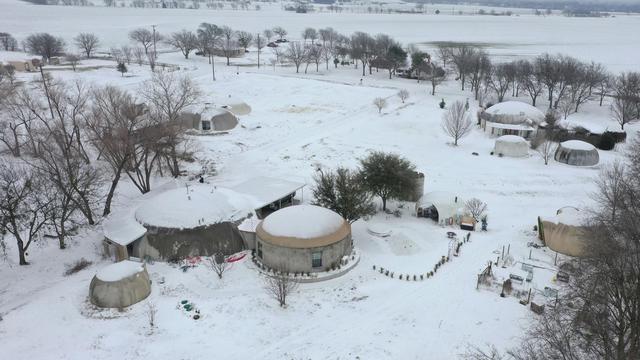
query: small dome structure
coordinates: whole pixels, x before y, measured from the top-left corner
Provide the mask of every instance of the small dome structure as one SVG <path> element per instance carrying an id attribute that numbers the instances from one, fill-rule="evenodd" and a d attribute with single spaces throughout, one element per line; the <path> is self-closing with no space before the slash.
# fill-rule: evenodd
<path id="1" fill-rule="evenodd" d="M 557 210 L 555 217 L 538 217 L 539 227 L 539 237 L 548 247 L 554 251 L 571 256 L 583 256 L 585 252 L 585 234 L 584 227 L 588 217 L 586 212 L 571 206 L 567 206 Z"/>
<path id="2" fill-rule="evenodd" d="M 524 157 L 528 155 L 529 143 L 523 138 L 519 136 L 513 135 L 504 135 L 496 139 L 494 149 L 494 154 L 512 157 Z"/>
<path id="3" fill-rule="evenodd" d="M 416 212 L 418 217 L 423 217 L 430 218 L 437 222 L 444 224 L 452 224 L 456 222 L 458 217 L 463 214 L 464 202 L 460 197 L 452 193 L 444 191 L 434 191 L 436 192 L 425 193 L 416 203 Z"/>
<path id="4" fill-rule="evenodd" d="M 276 269 L 283 268 L 290 272 L 307 272 L 322 271 L 339 263 L 343 256 L 350 255 L 352 248 L 350 224 L 338 214 L 331 210 L 313 205 L 297 205 L 281 209 L 267 216 L 256 228 L 257 256 L 266 266 Z"/>
<path id="5" fill-rule="evenodd" d="M 228 131 L 234 129 L 238 124 L 238 118 L 232 113 L 223 108 L 215 108 L 210 105 L 206 105 L 200 112 L 185 112 L 180 115 L 180 122 L 185 127 L 204 132 L 215 131 Z"/>
<path id="6" fill-rule="evenodd" d="M 93 278 L 90 284 L 89 296 L 91 303 L 99 307 L 106 308 L 124 308 L 139 302 L 147 298 L 151 291 L 151 284 L 146 267 L 143 263 L 125 260 L 120 262 L 109 265 L 99 271 Z"/>
<path id="7" fill-rule="evenodd" d="M 150 198 L 142 203 L 135 212 L 135 217 L 148 231 L 133 251 L 139 257 L 147 256 L 156 259 L 178 259 L 190 256 L 209 256 L 219 252 L 229 255 L 244 249 L 244 243 L 237 227 L 239 223 L 253 213 L 254 202 L 246 196 L 227 189 L 204 185 L 193 185 L 188 187 L 170 190 Z"/>
<path id="8" fill-rule="evenodd" d="M 586 142 L 578 140 L 570 140 L 561 143 L 555 152 L 554 159 L 559 162 L 575 166 L 592 166 L 598 164 L 599 160 L 599 154 L 596 148 L 592 145 Z"/>

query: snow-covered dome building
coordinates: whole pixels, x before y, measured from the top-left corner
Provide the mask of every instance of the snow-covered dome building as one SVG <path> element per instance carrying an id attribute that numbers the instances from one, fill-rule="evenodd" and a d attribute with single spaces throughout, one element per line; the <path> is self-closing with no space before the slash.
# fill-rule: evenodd
<path id="1" fill-rule="evenodd" d="M 588 213 L 571 206 L 567 206 L 557 210 L 555 217 L 539 217 L 538 222 L 539 238 L 551 249 L 556 252 L 571 256 L 583 256 L 585 253 L 586 243 L 584 227 L 588 219 Z"/>
<path id="2" fill-rule="evenodd" d="M 599 160 L 599 154 L 597 149 L 592 145 L 586 142 L 578 140 L 569 140 L 564 142 L 560 143 L 555 153 L 554 158 L 556 161 L 570 165 L 577 166 L 592 166 L 598 164 Z"/>
<path id="3" fill-rule="evenodd" d="M 245 195 L 227 189 L 204 185 L 194 185 L 183 188 L 172 189 L 157 195 L 143 202 L 135 212 L 135 219 L 147 229 L 146 235 L 134 243 L 131 254 L 140 258 L 147 257 L 164 260 L 179 259 L 189 256 L 209 256 L 221 251 L 227 255 L 242 251 L 245 245 L 236 225 L 253 213 L 254 202 Z"/>
<path id="4" fill-rule="evenodd" d="M 220 108 L 209 105 L 205 105 L 203 108 L 195 112 L 185 112 L 180 115 L 180 120 L 183 127 L 203 132 L 207 132 L 228 131 L 234 129 L 238 124 L 238 118 L 232 113 L 224 108 Z"/>
<path id="5" fill-rule="evenodd" d="M 256 256 L 266 266 L 273 269 L 282 269 L 292 272 L 306 273 L 324 271 L 340 263 L 343 257 L 349 255 L 352 251 L 351 228 L 349 223 L 338 214 L 331 210 L 313 205 L 297 205 L 281 209 L 269 215 L 256 226 Z"/>
<path id="6" fill-rule="evenodd" d="M 92 304 L 104 308 L 124 308 L 139 302 L 147 298 L 151 291 L 151 283 L 144 263 L 125 260 L 117 263 L 111 264 L 98 271 L 90 283 L 89 298 Z"/>
<path id="7" fill-rule="evenodd" d="M 512 135 L 520 136 L 526 139 L 530 138 L 535 132 L 537 128 L 545 119 L 545 114 L 535 107 L 526 103 L 518 101 L 506 101 L 492 106 L 485 110 L 479 113 L 480 124 L 483 130 L 495 136 Z"/>
<path id="8" fill-rule="evenodd" d="M 496 139 L 494 147 L 494 154 L 503 156 L 516 157 L 524 157 L 528 155 L 529 143 L 522 137 L 514 135 L 504 135 Z"/>
<path id="9" fill-rule="evenodd" d="M 444 191 L 435 191 L 424 194 L 416 203 L 416 216 L 421 217 L 430 218 L 439 223 L 444 224 L 451 225 L 458 222 L 464 213 L 464 201 L 458 196 L 456 194 Z"/>

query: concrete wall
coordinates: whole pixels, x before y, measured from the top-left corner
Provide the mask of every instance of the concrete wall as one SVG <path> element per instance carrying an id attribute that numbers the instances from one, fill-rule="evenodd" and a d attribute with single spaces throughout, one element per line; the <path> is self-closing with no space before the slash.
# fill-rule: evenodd
<path id="1" fill-rule="evenodd" d="M 245 247 L 243 239 L 235 224 L 230 222 L 216 224 L 190 229 L 177 229 L 167 228 L 147 227 L 148 232 L 145 237 L 134 245 L 133 255 L 143 259 L 146 256 L 156 260 L 163 260 L 182 259 L 189 256 L 211 256 L 218 252 L 223 252 L 226 256 L 242 251 Z"/>
<path id="2" fill-rule="evenodd" d="M 324 271 L 331 267 L 333 264 L 337 265 L 342 257 L 351 253 L 352 247 L 351 234 L 340 241 L 330 245 L 322 247 L 310 248 L 288 248 L 273 245 L 264 241 L 257 235 L 256 237 L 257 244 L 262 244 L 262 258 L 260 259 L 264 265 L 273 268 L 280 268 L 284 267 L 290 272 L 313 272 Z M 317 251 L 322 251 L 322 268 L 312 268 L 312 253 Z"/>

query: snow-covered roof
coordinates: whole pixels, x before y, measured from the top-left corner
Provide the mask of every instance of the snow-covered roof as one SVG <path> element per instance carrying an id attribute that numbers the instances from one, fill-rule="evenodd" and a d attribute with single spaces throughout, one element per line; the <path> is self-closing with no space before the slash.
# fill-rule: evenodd
<path id="1" fill-rule="evenodd" d="M 239 193 L 248 195 L 256 201 L 254 209 L 259 209 L 283 198 L 290 194 L 294 193 L 306 185 L 305 183 L 294 182 L 292 181 L 267 177 L 255 177 L 241 183 L 231 188 L 235 191 Z"/>
<path id="2" fill-rule="evenodd" d="M 135 212 L 135 218 L 144 225 L 175 228 L 193 228 L 228 221 L 235 221 L 243 218 L 253 211 L 254 207 L 253 199 L 229 189 L 219 188 L 213 186 L 197 184 L 167 191 L 145 201 Z"/>
<path id="3" fill-rule="evenodd" d="M 487 109 L 486 112 L 493 115 L 520 115 L 525 117 L 533 121 L 538 124 L 544 121 L 545 115 L 542 111 L 531 105 L 523 102 L 517 101 L 504 101 L 506 102 L 499 103 L 492 106 Z"/>
<path id="4" fill-rule="evenodd" d="M 561 143 L 561 147 L 572 150 L 589 151 L 596 149 L 592 144 L 579 140 L 569 140 Z"/>
<path id="5" fill-rule="evenodd" d="M 312 239 L 331 235 L 343 227 L 345 221 L 340 215 L 333 211 L 325 208 L 313 205 L 298 205 L 283 208 L 267 216 L 262 222 L 262 229 L 269 234 L 273 236 L 284 237 L 288 237 L 300 239 Z"/>
<path id="6" fill-rule="evenodd" d="M 556 216 L 550 217 L 542 217 L 542 220 L 557 224 L 563 224 L 573 226 L 580 226 L 584 225 L 587 221 L 589 216 L 588 212 L 581 210 L 572 206 L 565 206 L 557 211 Z"/>
<path id="7" fill-rule="evenodd" d="M 97 272 L 96 277 L 100 280 L 107 282 L 116 282 L 136 274 L 144 271 L 144 267 L 143 263 L 133 261 L 125 260 L 120 262 L 108 265 Z"/>
<path id="8" fill-rule="evenodd" d="M 147 231 L 142 225 L 135 220 L 135 217 L 132 211 L 128 211 L 120 214 L 112 214 L 102 223 L 104 236 L 110 240 L 122 246 L 125 246 L 142 237 Z"/>
<path id="9" fill-rule="evenodd" d="M 229 96 L 224 97 L 214 97 L 213 102 L 216 106 L 219 106 L 227 109 L 233 113 L 237 115 L 245 115 L 250 113 L 252 109 L 247 103 L 240 99 Z"/>
<path id="10" fill-rule="evenodd" d="M 436 191 L 424 194 L 416 203 L 416 208 L 427 208 L 434 206 L 438 212 L 440 219 L 450 218 L 460 213 L 460 209 L 464 207 L 464 201 L 458 196 L 456 194 L 444 191 Z"/>
<path id="11" fill-rule="evenodd" d="M 261 220 L 260 221 L 257 217 L 253 216 L 253 217 L 243 220 L 238 227 L 239 231 L 251 233 L 255 233 L 257 225 L 259 224 Z"/>
<path id="12" fill-rule="evenodd" d="M 495 142 L 499 142 L 518 143 L 527 143 L 527 141 L 522 137 L 514 135 L 505 135 L 498 137 Z"/>

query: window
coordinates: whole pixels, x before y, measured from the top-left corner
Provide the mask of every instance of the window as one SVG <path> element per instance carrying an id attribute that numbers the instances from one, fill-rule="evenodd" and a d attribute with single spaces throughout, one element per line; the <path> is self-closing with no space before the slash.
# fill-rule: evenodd
<path id="1" fill-rule="evenodd" d="M 257 256 L 262 259 L 263 254 L 262 249 L 262 245 L 259 241 L 257 244 Z"/>
<path id="2" fill-rule="evenodd" d="M 317 268 L 322 267 L 322 252 L 320 251 L 316 251 L 318 252 L 312 252 L 312 268 Z"/>
<path id="3" fill-rule="evenodd" d="M 202 130 L 204 131 L 211 130 L 211 121 L 205 120 L 206 121 L 202 121 Z"/>

